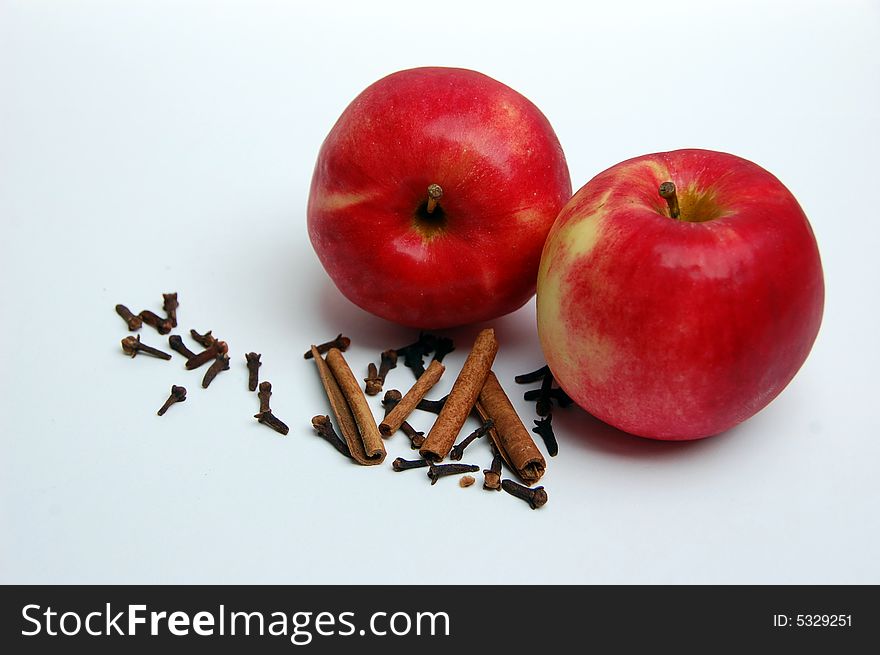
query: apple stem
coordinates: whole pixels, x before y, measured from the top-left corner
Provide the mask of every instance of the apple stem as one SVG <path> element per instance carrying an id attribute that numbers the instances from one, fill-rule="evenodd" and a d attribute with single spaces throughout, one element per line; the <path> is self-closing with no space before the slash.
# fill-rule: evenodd
<path id="1" fill-rule="evenodd" d="M 674 183 L 670 181 L 661 184 L 659 188 L 659 195 L 665 199 L 668 205 L 671 218 L 675 219 L 679 219 L 680 215 L 680 208 L 676 192 L 676 188 Z"/>
<path id="2" fill-rule="evenodd" d="M 426 208 L 427 214 L 432 214 L 443 194 L 442 188 L 437 184 L 430 184 L 427 189 L 428 199 Z"/>

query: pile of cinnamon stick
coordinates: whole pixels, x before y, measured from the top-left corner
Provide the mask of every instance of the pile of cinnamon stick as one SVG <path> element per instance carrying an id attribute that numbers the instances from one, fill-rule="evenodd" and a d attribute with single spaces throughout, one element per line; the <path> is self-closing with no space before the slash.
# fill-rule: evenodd
<path id="1" fill-rule="evenodd" d="M 485 432 L 490 438 L 496 461 L 501 460 L 526 485 L 531 486 L 539 481 L 546 469 L 546 461 L 492 370 L 498 347 L 494 329 L 488 328 L 479 333 L 448 395 L 439 406 L 438 416 L 424 440 L 420 442 L 418 452 L 422 459 L 414 462 L 395 461 L 395 471 L 426 466 L 432 483 L 448 472 L 463 473 L 480 467 L 462 465 L 440 464 L 454 449 L 459 459 L 465 446 Z M 435 357 L 426 370 L 421 366 L 415 384 L 401 397 L 377 426 L 365 395 L 340 349 L 331 347 L 324 357 L 319 346 L 312 346 L 307 357 L 315 360 L 319 375 L 344 442 L 353 460 L 362 465 L 379 465 L 386 459 L 386 451 L 383 439 L 391 436 L 404 426 L 409 415 L 422 404 L 429 391 L 442 377 L 446 367 Z M 543 487 L 528 490 L 510 480 L 502 482 L 499 467 L 494 463 L 484 471 L 484 489 L 501 489 L 527 500 L 533 509 L 544 504 L 546 497 Z M 479 417 L 482 427 L 456 448 L 456 441 L 467 419 L 473 411 Z M 380 390 L 390 366 L 386 365 L 380 376 L 373 364 L 365 381 L 372 395 Z M 332 428 L 327 417 L 314 417 L 313 424 L 320 434 L 332 441 Z M 385 351 L 382 362 L 390 361 L 388 354 L 396 351 Z M 464 480 L 462 487 L 473 481 Z M 543 501 L 534 502 L 535 495 Z M 443 350 L 451 350 L 447 343 Z"/>

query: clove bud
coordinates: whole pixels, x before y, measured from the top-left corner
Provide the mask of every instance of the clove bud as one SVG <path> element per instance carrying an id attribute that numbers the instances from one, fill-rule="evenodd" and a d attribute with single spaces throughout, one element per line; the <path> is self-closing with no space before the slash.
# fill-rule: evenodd
<path id="1" fill-rule="evenodd" d="M 173 327 L 172 322 L 169 318 L 162 318 L 153 312 L 148 310 L 144 310 L 139 313 L 139 317 L 142 319 L 143 323 L 155 328 L 161 336 L 169 333 Z"/>
<path id="2" fill-rule="evenodd" d="M 187 359 L 190 359 L 196 356 L 196 353 L 192 352 L 183 342 L 181 335 L 170 335 L 168 338 L 171 349 L 182 355 Z"/>
<path id="3" fill-rule="evenodd" d="M 125 354 L 133 358 L 140 352 L 162 359 L 167 360 L 171 360 L 171 355 L 140 342 L 140 335 L 135 336 L 129 336 L 121 340 L 122 349 Z"/>
<path id="4" fill-rule="evenodd" d="M 549 365 L 545 365 L 540 368 L 529 373 L 518 375 L 514 378 L 516 383 L 523 384 L 535 382 L 543 379 L 546 375 L 550 373 Z"/>
<path id="5" fill-rule="evenodd" d="M 434 485 L 438 479 L 442 477 L 464 473 L 469 473 L 479 471 L 479 467 L 475 465 L 454 463 L 448 464 L 436 464 L 429 461 L 429 470 L 427 474 L 431 480 L 431 484 Z"/>
<path id="6" fill-rule="evenodd" d="M 124 305 L 118 303 L 115 307 L 116 312 L 126 323 L 130 331 L 135 331 L 141 328 L 143 322 L 140 316 L 134 314 Z"/>
<path id="7" fill-rule="evenodd" d="M 202 385 L 203 388 L 207 389 L 216 376 L 222 371 L 228 370 L 230 367 L 230 357 L 226 354 L 221 354 L 216 356 L 215 360 L 206 372 L 203 378 Z"/>
<path id="8" fill-rule="evenodd" d="M 216 340 L 201 353 L 199 353 L 187 360 L 185 367 L 189 370 L 197 369 L 206 363 L 222 355 L 226 355 L 228 351 L 228 345 L 223 341 Z"/>
<path id="9" fill-rule="evenodd" d="M 191 329 L 190 332 L 191 336 L 194 340 L 205 348 L 209 347 L 215 343 L 216 339 L 212 334 L 212 331 L 210 330 L 203 334 L 199 334 L 195 329 Z"/>
<path id="10" fill-rule="evenodd" d="M 441 399 L 435 400 L 424 399 L 420 400 L 416 407 L 417 409 L 437 414 L 439 414 L 448 398 L 448 394 Z"/>
<path id="11" fill-rule="evenodd" d="M 501 491 L 501 484 L 502 458 L 499 452 L 496 450 L 494 454 L 492 462 L 489 469 L 483 470 L 484 478 L 483 488 L 486 490 L 492 490 Z"/>
<path id="12" fill-rule="evenodd" d="M 171 393 L 169 397 L 157 413 L 159 416 L 163 416 L 171 405 L 176 403 L 186 401 L 186 388 L 172 384 Z"/>
<path id="13" fill-rule="evenodd" d="M 259 372 L 261 364 L 260 360 L 261 354 L 253 352 L 250 352 L 245 355 L 249 374 L 248 381 L 248 389 L 253 392 L 257 389 Z"/>
<path id="14" fill-rule="evenodd" d="M 344 352 L 350 347 L 351 340 L 340 333 L 335 339 L 316 346 L 317 349 L 320 354 L 325 354 L 334 348 Z M 313 356 L 311 350 L 304 352 L 304 359 L 311 359 Z"/>
<path id="15" fill-rule="evenodd" d="M 328 416 L 317 415 L 312 418 L 312 424 L 317 434 L 327 441 L 339 452 L 346 457 L 352 458 L 348 447 L 344 440 L 337 434 Z"/>
<path id="16" fill-rule="evenodd" d="M 176 292 L 172 293 L 163 294 L 163 308 L 167 317 L 171 322 L 171 327 L 177 327 L 177 319 L 176 312 L 179 305 L 177 296 L 179 295 Z"/>
<path id="17" fill-rule="evenodd" d="M 372 396 L 378 394 L 382 389 L 382 381 L 379 377 L 378 370 L 375 364 L 371 362 L 368 366 L 368 372 L 367 377 L 363 379 L 366 384 L 365 389 L 365 393 Z"/>
<path id="18" fill-rule="evenodd" d="M 526 501 L 533 510 L 544 506 L 548 500 L 548 496 L 543 486 L 540 486 L 533 489 L 524 486 L 510 479 L 506 479 L 501 482 L 501 487 L 504 491 L 513 496 Z"/>
<path id="19" fill-rule="evenodd" d="M 268 426 L 280 434 L 285 435 L 289 434 L 289 427 L 273 414 L 270 407 L 269 400 L 272 393 L 272 386 L 270 382 L 265 381 L 259 384 L 258 396 L 260 403 L 260 411 L 253 416 L 261 423 Z"/>
<path id="20" fill-rule="evenodd" d="M 398 456 L 392 463 L 392 467 L 394 471 L 399 472 L 418 468 L 429 467 L 429 462 L 423 459 L 413 460 L 406 460 Z"/>
<path id="21" fill-rule="evenodd" d="M 552 414 L 548 414 L 544 419 L 534 420 L 535 426 L 531 431 L 541 436 L 547 448 L 548 453 L 551 457 L 555 457 L 558 453 L 558 444 L 552 426 Z"/>
<path id="22" fill-rule="evenodd" d="M 464 451 L 472 442 L 486 434 L 494 425 L 494 420 L 490 417 L 478 428 L 458 444 L 455 445 L 450 452 L 450 459 L 454 461 L 459 461 L 462 459 Z"/>

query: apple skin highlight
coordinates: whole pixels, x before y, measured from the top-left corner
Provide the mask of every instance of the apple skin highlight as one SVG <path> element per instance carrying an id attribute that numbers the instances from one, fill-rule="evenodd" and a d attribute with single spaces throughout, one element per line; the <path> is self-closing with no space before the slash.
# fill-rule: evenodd
<path id="1" fill-rule="evenodd" d="M 541 248 L 557 215 L 571 195 L 571 182 L 563 151 L 547 119 L 528 99 L 494 79 L 470 70 L 449 68 L 420 68 L 393 73 L 370 86 L 347 107 L 323 143 L 315 167 L 307 209 L 309 236 L 319 259 L 339 290 L 350 300 L 367 311 L 401 325 L 422 328 L 445 328 L 489 320 L 516 310 L 534 295 Z M 425 212 L 427 188 L 435 183 L 443 189 L 438 209 L 429 215 Z"/>
<path id="2" fill-rule="evenodd" d="M 792 379 L 807 358 L 820 327 L 824 303 L 824 281 L 818 248 L 811 226 L 795 198 L 777 178 L 754 163 L 729 154 L 703 150 L 681 150 L 642 156 L 618 164 L 594 177 L 564 206 L 545 244 L 539 272 L 537 305 L 539 338 L 550 367 L 559 384 L 582 408 L 611 425 L 635 435 L 666 440 L 686 440 L 716 435 L 751 417 L 776 397 Z M 681 205 L 680 221 L 672 218 L 666 201 L 657 193 L 660 184 L 674 182 Z"/>

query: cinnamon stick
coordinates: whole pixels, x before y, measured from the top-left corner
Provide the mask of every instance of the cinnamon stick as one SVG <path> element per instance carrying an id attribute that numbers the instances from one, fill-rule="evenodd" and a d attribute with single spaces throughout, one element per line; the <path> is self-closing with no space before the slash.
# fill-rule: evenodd
<path id="1" fill-rule="evenodd" d="M 451 449 L 461 429 L 474 406 L 489 372 L 498 349 L 498 344 L 493 329 L 487 328 L 479 333 L 445 403 L 419 452 L 423 458 L 434 462 L 443 460 Z"/>
<path id="2" fill-rule="evenodd" d="M 500 384 L 494 373 L 490 371 L 487 376 L 476 405 L 477 412 L 483 421 L 493 418 L 495 424 L 489 431 L 489 435 L 501 456 L 507 464 L 523 482 L 530 486 L 537 482 L 543 475 L 546 467 L 546 462 Z"/>
<path id="3" fill-rule="evenodd" d="M 379 430 L 383 436 L 389 437 L 400 428 L 402 424 L 428 392 L 439 380 L 446 368 L 439 361 L 433 360 L 427 369 L 397 404 L 386 416 L 379 426 Z"/>
<path id="4" fill-rule="evenodd" d="M 326 361 L 351 411 L 360 433 L 363 448 L 367 457 L 374 463 L 381 463 L 385 459 L 386 453 L 383 441 L 365 396 L 344 357 L 339 349 L 331 348 L 326 356 Z"/>
<path id="5" fill-rule="evenodd" d="M 321 355 L 316 346 L 312 346 L 310 353 L 316 364 L 322 384 L 324 388 L 343 438 L 354 460 L 361 465 L 380 465 L 384 459 L 384 450 L 379 456 L 368 456 L 356 422 L 348 403 L 328 364 Z"/>

